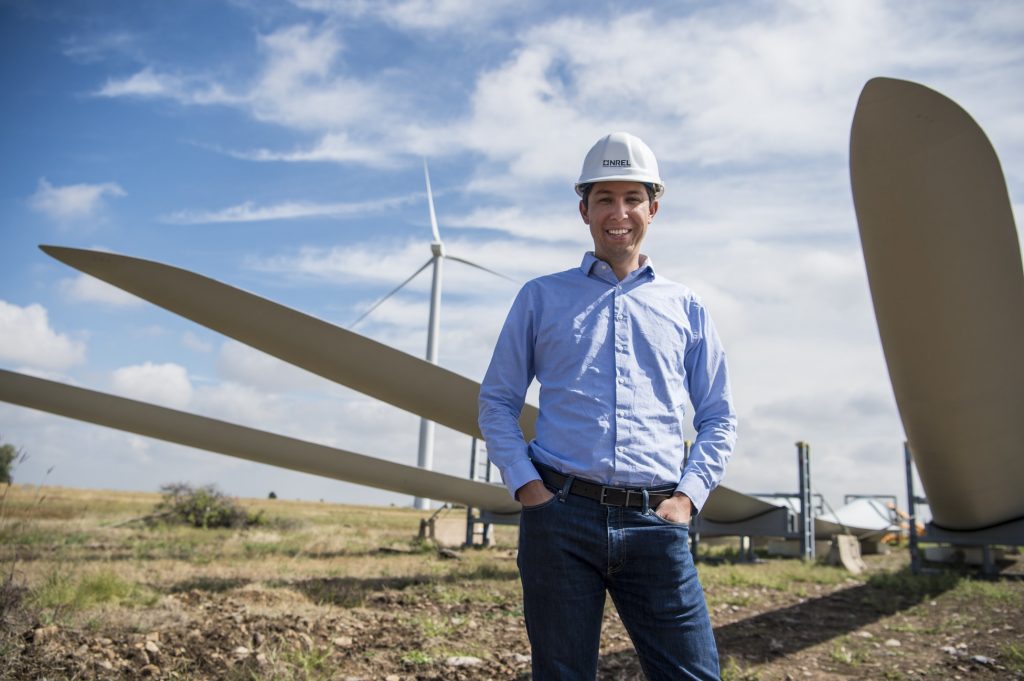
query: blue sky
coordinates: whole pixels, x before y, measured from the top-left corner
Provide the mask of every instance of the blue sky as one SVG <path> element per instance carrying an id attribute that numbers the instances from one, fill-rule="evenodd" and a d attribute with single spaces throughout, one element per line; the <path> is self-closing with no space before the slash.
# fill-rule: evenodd
<path id="1" fill-rule="evenodd" d="M 415 463 L 418 418 L 287 366 L 171 314 L 95 283 L 38 251 L 41 243 L 105 249 L 188 268 L 344 326 L 429 258 L 430 233 L 421 164 L 428 157 L 441 230 L 448 251 L 522 280 L 575 265 L 590 242 L 571 188 L 584 153 L 605 132 L 624 128 L 646 139 L 659 158 L 667 192 L 645 248 L 662 272 L 696 289 L 711 309 L 729 350 L 741 423 L 740 444 L 725 482 L 745 492 L 795 489 L 795 440 L 811 442 L 816 486 L 836 505 L 845 493 L 902 493 L 902 433 L 877 336 L 851 201 L 847 167 L 849 127 L 859 91 L 868 78 L 881 75 L 919 81 L 955 99 L 979 121 L 999 153 L 1018 216 L 1024 170 L 1024 8 L 1017 2 L 735 2 L 572 3 L 435 1 L 28 2 L 5 0 L 0 9 L 0 366 L 146 400 L 405 463 Z M 152 490 L 167 482 L 215 483 L 231 494 L 406 504 L 408 498 L 205 453 L 0 404 L 0 437 L 25 449 L 30 457 L 14 471 L 18 482 Z M 450 261 L 446 266 L 439 363 L 478 381 L 516 286 Z M 425 353 L 429 276 L 423 276 L 359 325 L 360 332 L 416 355 Z M 469 438 L 438 428 L 435 468 L 460 475 L 468 469 Z"/>

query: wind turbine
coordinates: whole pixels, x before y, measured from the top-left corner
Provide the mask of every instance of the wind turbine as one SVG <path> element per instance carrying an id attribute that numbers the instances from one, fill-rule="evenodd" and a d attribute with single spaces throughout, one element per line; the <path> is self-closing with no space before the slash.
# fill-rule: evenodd
<path id="1" fill-rule="evenodd" d="M 429 266 L 433 266 L 426 355 L 426 360 L 437 366 L 440 319 L 440 304 L 442 283 L 443 261 L 447 258 L 484 271 L 515 283 L 514 280 L 500 273 L 468 260 L 447 254 L 440 235 L 435 210 L 427 161 L 424 159 L 423 166 L 433 240 L 430 245 L 431 257 L 410 276 L 371 306 L 349 326 L 353 328 L 374 310 L 404 287 Z M 421 417 L 417 463 L 421 469 L 432 470 L 434 441 L 434 422 Z M 415 508 L 422 510 L 429 509 L 430 499 L 415 497 Z"/>

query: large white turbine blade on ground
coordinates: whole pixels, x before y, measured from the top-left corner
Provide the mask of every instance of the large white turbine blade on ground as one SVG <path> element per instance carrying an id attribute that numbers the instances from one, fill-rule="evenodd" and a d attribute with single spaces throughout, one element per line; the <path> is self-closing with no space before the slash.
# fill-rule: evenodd
<path id="1" fill-rule="evenodd" d="M 463 504 L 501 514 L 517 514 L 520 508 L 502 485 L 471 480 L 300 440 L 168 408 L 0 369 L 0 401 L 6 402 L 120 430 L 261 463 L 405 494 Z M 775 507 L 720 486 L 709 498 L 704 515 L 717 522 L 735 522 Z"/>
<path id="2" fill-rule="evenodd" d="M 141 435 L 293 470 L 411 495 L 422 496 L 463 504 L 499 513 L 517 514 L 520 507 L 502 486 L 435 472 L 254 429 L 218 420 L 4 370 L 0 370 L 0 400 Z"/>
<path id="3" fill-rule="evenodd" d="M 206 277 L 160 263 L 111 253 L 42 245 L 43 250 L 60 261 L 198 323 L 307 370 L 464 433 L 481 438 L 476 421 L 479 384 L 440 367 L 305 314 Z M 134 432 L 131 417 L 120 425 L 105 413 L 114 410 L 110 401 L 123 399 L 92 392 L 74 393 L 67 385 L 38 396 L 21 394 L 24 383 L 7 378 L 0 399 Z M 775 509 L 771 504 L 720 486 L 711 494 L 701 515 L 713 522 L 735 523 Z M 182 418 L 175 427 L 181 434 L 161 430 L 172 441 L 257 460 L 253 457 L 175 438 L 188 438 L 192 421 Z M 465 503 L 503 513 L 518 507 L 505 490 L 492 485 L 505 500 L 506 506 L 489 499 Z M 519 423 L 528 442 L 533 438 L 537 407 L 525 405 Z M 425 486 L 410 493 L 422 498 L 453 499 L 452 493 L 439 494 Z M 65 404 L 64 394 L 86 395 L 72 407 Z M 293 441 L 313 447 L 325 457 L 339 450 Z M 441 475 L 405 465 L 394 470 L 422 471 L 425 475 Z M 85 403 L 94 395 L 102 406 L 94 409 Z M 162 408 L 135 402 L 140 410 Z M 294 467 L 268 458 L 265 462 L 286 467 Z M 339 479 L 361 482 L 344 474 L 338 473 Z M 388 486 L 395 491 L 412 490 Z"/>
<path id="4" fill-rule="evenodd" d="M 479 383 L 372 340 L 295 310 L 198 274 L 152 261 L 102 252 L 51 246 L 40 246 L 46 253 L 67 264 L 175 313 L 308 371 L 473 437 L 481 437 L 477 423 Z M 537 408 L 526 404 L 520 422 L 527 439 L 532 438 Z"/>
<path id="5" fill-rule="evenodd" d="M 757 498 L 736 491 L 724 486 L 719 486 L 712 491 L 700 513 L 700 516 L 716 523 L 738 523 L 777 509 L 777 506 Z"/>
<path id="6" fill-rule="evenodd" d="M 860 536 L 880 535 L 901 530 L 893 511 L 882 500 L 874 498 L 860 498 L 834 511 L 825 513 L 816 519 L 819 524 L 830 524 L 840 528 L 853 528 L 852 531 Z"/>
<path id="7" fill-rule="evenodd" d="M 1024 517 L 1024 278 L 1019 241 L 999 160 L 982 130 L 961 107 L 939 93 L 911 82 L 879 78 L 868 81 L 860 97 L 852 125 L 850 166 L 854 200 L 873 301 L 885 356 L 903 424 L 936 525 L 955 530 L 974 530 Z"/>

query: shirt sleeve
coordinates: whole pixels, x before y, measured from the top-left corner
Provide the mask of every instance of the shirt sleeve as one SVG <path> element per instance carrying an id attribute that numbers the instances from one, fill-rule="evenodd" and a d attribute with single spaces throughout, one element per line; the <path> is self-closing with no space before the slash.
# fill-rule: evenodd
<path id="1" fill-rule="evenodd" d="M 690 398 L 694 408 L 693 424 L 696 434 L 681 480 L 676 489 L 690 497 L 696 511 L 702 508 L 711 492 L 721 481 L 736 442 L 737 419 L 733 404 L 725 351 L 711 318 L 701 304 L 694 309 L 694 327 L 699 329 L 698 340 L 685 356 L 684 361 Z"/>
<path id="2" fill-rule="evenodd" d="M 529 457 L 529 448 L 518 422 L 525 400 L 526 392 L 534 378 L 534 311 L 528 287 L 523 287 L 511 308 L 498 339 L 479 394 L 479 425 L 486 441 L 489 459 L 498 467 L 505 485 L 513 496 L 518 489 L 529 482 L 540 478 Z"/>

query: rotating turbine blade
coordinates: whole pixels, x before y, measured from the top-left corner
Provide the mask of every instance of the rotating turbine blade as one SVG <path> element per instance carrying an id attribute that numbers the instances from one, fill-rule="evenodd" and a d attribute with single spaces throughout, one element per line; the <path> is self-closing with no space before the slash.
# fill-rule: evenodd
<path id="1" fill-rule="evenodd" d="M 419 268 L 414 273 L 401 283 L 385 295 L 379 299 L 353 322 L 348 328 L 353 328 L 389 298 L 410 282 L 433 262 L 433 258 L 431 258 Z"/>
<path id="2" fill-rule="evenodd" d="M 497 276 L 513 283 L 519 283 L 513 279 L 501 273 L 478 264 L 462 258 L 450 255 L 446 255 L 446 258 L 465 264 L 484 271 Z"/>
<path id="3" fill-rule="evenodd" d="M 519 506 L 501 485 L 470 480 L 279 435 L 218 420 L 4 370 L 0 370 L 0 400 L 137 434 L 288 469 L 401 493 L 458 503 L 499 513 L 517 514 Z"/>
<path id="4" fill-rule="evenodd" d="M 957 103 L 919 84 L 886 78 L 869 80 L 861 94 L 852 125 L 850 155 L 851 182 L 866 266 L 884 353 L 903 424 L 936 524 L 952 530 L 979 529 L 1024 516 L 1024 496 L 1019 489 L 1024 478 L 1024 360 L 1024 280 L 1020 247 L 1003 175 L 995 151 L 977 123 Z"/>
<path id="5" fill-rule="evenodd" d="M 418 358 L 300 312 L 198 274 L 156 262 L 109 253 L 43 245 L 41 249 L 58 260 L 193 321 L 313 373 L 463 433 L 482 439 L 477 423 L 479 383 Z M 536 406 L 525 405 L 519 422 L 527 439 L 532 439 L 537 413 Z"/>
<path id="6" fill-rule="evenodd" d="M 426 186 L 431 226 L 435 243 L 439 243 L 441 242 L 438 225 L 436 217 L 431 187 L 428 167 L 426 159 L 424 159 L 424 171 Z"/>

